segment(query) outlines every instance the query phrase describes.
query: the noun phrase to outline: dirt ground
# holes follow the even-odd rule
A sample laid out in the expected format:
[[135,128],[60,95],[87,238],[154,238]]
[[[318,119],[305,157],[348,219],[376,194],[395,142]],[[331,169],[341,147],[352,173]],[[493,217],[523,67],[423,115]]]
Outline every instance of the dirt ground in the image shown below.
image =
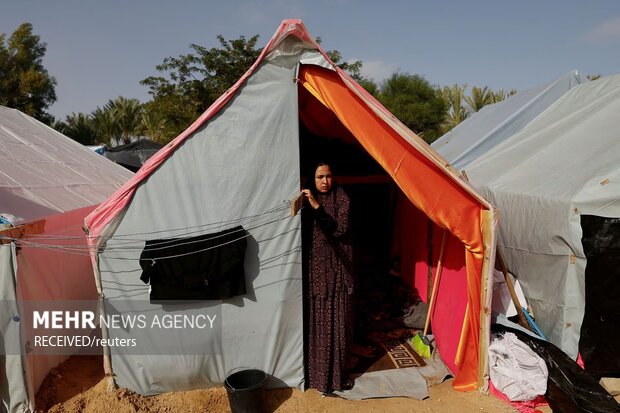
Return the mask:
[[[149,412],[207,412],[212,413],[231,412],[225,388],[221,387],[182,392],[174,392],[148,397],[141,396],[126,389],[118,389],[112,392],[107,392],[107,380],[103,376],[100,356],[74,356],[53,370],[42,385],[36,399],[38,412],[70,413],[83,412],[87,413],[104,412],[124,413]],[[451,412],[455,411],[468,413],[493,412],[504,413],[517,411],[511,406],[491,396],[485,396],[476,392],[464,393],[453,391],[451,379],[429,389],[430,398],[422,401],[404,398],[377,399],[358,401],[349,401],[338,398],[324,397],[314,389],[303,392],[296,389],[286,389],[270,390],[266,392],[266,411],[279,413],[328,412]]]

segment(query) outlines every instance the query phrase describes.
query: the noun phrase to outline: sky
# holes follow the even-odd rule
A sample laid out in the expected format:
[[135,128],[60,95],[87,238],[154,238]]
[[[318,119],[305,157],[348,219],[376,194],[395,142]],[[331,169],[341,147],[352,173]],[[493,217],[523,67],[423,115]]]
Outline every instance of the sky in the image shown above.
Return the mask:
[[345,61],[362,60],[362,75],[380,82],[395,72],[421,75],[435,86],[453,85],[487,86],[492,89],[525,90],[550,81],[572,70],[605,76],[620,73],[620,0],[595,0],[590,2],[569,0],[435,0],[431,1],[405,0],[167,0],[0,0],[0,32],[9,36],[23,22],[32,23],[34,32],[48,47],[42,64],[56,80],[57,101],[48,109],[55,117],[62,119],[71,112],[89,113],[118,96],[149,101],[148,88],[139,81],[158,73],[155,68],[164,58],[190,53],[190,43],[212,48],[219,45],[216,35],[222,35],[228,40],[259,35],[259,47],[265,46],[284,18],[300,18],[312,35],[321,37],[325,50],[338,50]]

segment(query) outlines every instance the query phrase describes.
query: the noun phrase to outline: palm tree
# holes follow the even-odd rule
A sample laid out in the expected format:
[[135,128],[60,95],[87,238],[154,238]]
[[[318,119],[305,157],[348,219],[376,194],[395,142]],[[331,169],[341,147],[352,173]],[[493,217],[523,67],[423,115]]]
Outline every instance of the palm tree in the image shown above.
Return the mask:
[[142,105],[138,99],[130,99],[120,96],[114,100],[110,100],[106,105],[104,109],[112,111],[116,125],[118,129],[121,142],[125,144],[130,143],[133,138],[139,136],[139,128],[142,110]]
[[117,125],[113,110],[98,107],[91,115],[94,128],[101,142],[108,145],[117,144],[119,143],[120,130]]
[[512,89],[509,91],[507,91],[503,89],[499,89],[498,91],[493,92],[493,102],[491,103],[497,103],[504,100],[513,95],[517,93],[516,89]]
[[465,92],[467,88],[467,85],[460,86],[454,83],[452,86],[444,86],[441,90],[442,96],[449,106],[449,111],[442,127],[442,132],[445,133],[453,128],[464,120],[469,116],[469,113],[463,104],[465,97]]
[[81,113],[72,113],[66,116],[65,125],[63,128],[63,133],[72,139],[84,145],[90,145],[96,143],[96,134],[93,128],[91,116],[86,114],[79,112]]
[[141,134],[156,142],[165,143],[169,142],[169,135],[167,132],[168,121],[158,112],[145,110],[142,113],[140,121],[140,128]]
[[477,112],[485,106],[493,103],[493,91],[486,86],[482,88],[478,87],[473,87],[470,96],[464,97],[469,106],[472,112]]

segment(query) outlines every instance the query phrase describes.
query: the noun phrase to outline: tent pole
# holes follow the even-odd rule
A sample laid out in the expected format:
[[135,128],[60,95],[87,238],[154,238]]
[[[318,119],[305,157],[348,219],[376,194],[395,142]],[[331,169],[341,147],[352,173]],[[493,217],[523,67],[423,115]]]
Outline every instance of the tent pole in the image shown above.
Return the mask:
[[495,254],[496,236],[496,210],[493,208],[489,210],[483,210],[481,214],[482,222],[482,229],[484,252],[481,280],[481,295],[479,343],[478,386],[481,392],[486,394],[488,390],[489,367],[488,360],[488,349],[490,338],[491,307],[493,286],[493,274]]
[[[104,374],[107,380],[107,392],[113,392],[116,388],[112,366],[109,346],[107,344],[109,336],[107,328],[103,325],[101,326],[102,338],[104,342],[103,349],[103,360]],[[99,270],[99,248],[97,248],[97,252],[94,258],[91,256],[91,262],[92,264],[98,298],[98,312],[101,317],[106,317],[104,302],[105,297],[102,288],[100,271]],[[88,236],[88,231],[85,230]]]

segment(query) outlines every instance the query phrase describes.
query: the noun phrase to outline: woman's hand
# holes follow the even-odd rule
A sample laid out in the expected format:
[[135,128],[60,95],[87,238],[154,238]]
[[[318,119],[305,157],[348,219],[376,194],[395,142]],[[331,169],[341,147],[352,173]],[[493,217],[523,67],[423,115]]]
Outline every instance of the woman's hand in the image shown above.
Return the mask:
[[313,209],[318,209],[320,205],[316,200],[313,195],[311,191],[308,189],[303,189],[302,192],[306,200],[310,205]]

